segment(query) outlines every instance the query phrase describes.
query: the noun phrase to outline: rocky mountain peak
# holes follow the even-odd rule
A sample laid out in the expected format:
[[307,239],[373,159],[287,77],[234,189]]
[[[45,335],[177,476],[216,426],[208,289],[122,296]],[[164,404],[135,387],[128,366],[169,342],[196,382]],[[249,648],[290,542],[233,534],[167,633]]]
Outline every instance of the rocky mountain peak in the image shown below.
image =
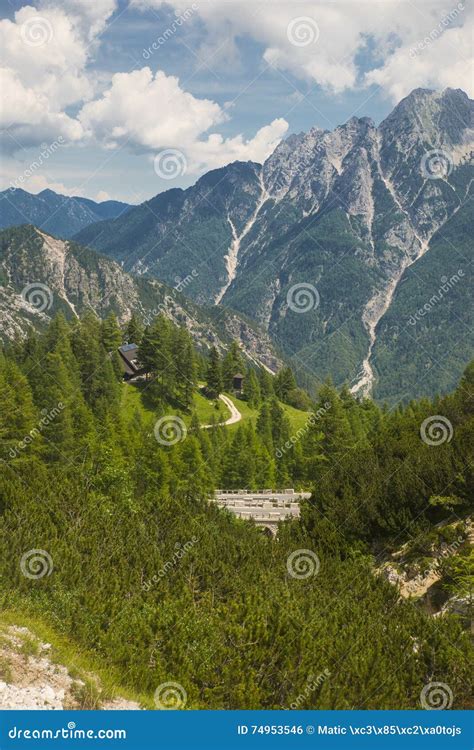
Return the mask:
[[400,140],[404,148],[417,142],[436,148],[444,146],[454,146],[466,140],[466,130],[473,129],[474,103],[461,89],[446,89],[440,92],[417,88],[401,101],[381,124],[380,128],[386,140]]

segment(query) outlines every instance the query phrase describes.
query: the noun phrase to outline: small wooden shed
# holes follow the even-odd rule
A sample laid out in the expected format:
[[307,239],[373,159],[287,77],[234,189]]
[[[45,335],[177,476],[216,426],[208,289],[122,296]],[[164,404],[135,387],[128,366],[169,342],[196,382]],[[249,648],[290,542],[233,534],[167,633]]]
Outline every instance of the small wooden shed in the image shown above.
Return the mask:
[[243,387],[244,375],[240,373],[236,373],[233,377],[233,388],[235,392],[242,393],[243,391]]

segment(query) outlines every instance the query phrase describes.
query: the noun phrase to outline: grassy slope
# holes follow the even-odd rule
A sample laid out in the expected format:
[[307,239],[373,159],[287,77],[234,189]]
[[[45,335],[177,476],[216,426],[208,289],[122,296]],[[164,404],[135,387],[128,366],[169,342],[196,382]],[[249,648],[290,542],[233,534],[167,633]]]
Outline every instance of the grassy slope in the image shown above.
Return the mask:
[[[154,417],[154,412],[144,405],[139,388],[131,384],[124,383],[122,387],[122,405],[126,418],[132,420],[137,410],[145,424],[152,424]],[[194,395],[194,407],[201,424],[207,424],[211,422],[213,416],[224,422],[230,416],[229,409],[219,400],[219,408],[215,409],[215,402],[208,399],[199,393]],[[255,425],[258,415],[258,411],[249,407],[247,402],[236,398],[231,394],[226,394],[231,398],[242,415],[242,421],[228,427],[231,432],[236,429],[250,419]],[[306,423],[309,413],[299,410],[287,405],[282,404],[291,424],[294,433]],[[184,421],[189,423],[190,419],[189,415],[183,415]]]

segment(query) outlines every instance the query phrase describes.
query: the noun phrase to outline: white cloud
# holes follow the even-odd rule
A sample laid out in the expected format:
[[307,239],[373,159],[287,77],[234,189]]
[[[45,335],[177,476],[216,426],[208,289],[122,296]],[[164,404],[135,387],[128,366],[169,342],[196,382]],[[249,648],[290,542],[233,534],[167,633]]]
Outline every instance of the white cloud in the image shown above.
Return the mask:
[[2,127],[10,128],[12,137],[11,143],[12,147],[32,145],[60,135],[71,141],[79,140],[83,134],[82,125],[57,108],[51,107],[51,101],[46,92],[42,91],[38,88],[25,86],[16,72],[9,68],[0,68],[0,89],[2,93],[2,104],[0,110],[0,123]]
[[80,187],[68,187],[59,181],[51,180],[43,174],[37,173],[30,174],[28,167],[24,170],[18,170],[18,165],[12,163],[3,169],[0,181],[0,190],[2,190],[13,187],[22,189],[34,194],[38,194],[44,190],[49,189],[62,195],[75,196],[85,196],[84,189]]
[[124,143],[141,150],[157,150],[171,147],[184,152],[188,165],[188,173],[197,174],[207,169],[218,167],[235,160],[253,160],[260,161],[266,158],[276,146],[288,128],[288,123],[282,119],[274,120],[271,124],[261,128],[253,138],[246,140],[241,134],[227,139],[217,133],[205,134],[212,128],[227,120],[227,114],[218,104],[208,99],[199,99],[182,89],[177,78],[158,70],[154,77],[149,68],[114,75],[109,89],[98,99],[85,105],[78,115],[86,133],[112,148]]
[[[147,67],[128,73],[117,73],[111,78],[102,71],[91,72],[91,62],[100,43],[102,33],[118,4],[118,0],[38,0],[35,8],[27,4],[15,13],[14,20],[0,20],[0,42],[5,57],[0,73],[1,90],[0,127],[7,128],[0,140],[11,151],[63,137],[67,143],[94,141],[110,149],[126,143],[131,148],[153,155],[161,149],[176,148],[184,152],[191,175],[236,160],[264,160],[284,135],[289,125],[281,118],[267,124],[250,137],[240,134],[224,137],[221,131],[233,111],[210,99],[196,97],[184,89],[177,78],[159,71],[155,74]],[[201,39],[200,59],[211,54],[210,67],[234,65],[242,39],[249,36],[261,46],[262,64],[270,64],[288,78],[288,73],[335,92],[378,84],[395,102],[418,86],[434,88],[460,87],[472,94],[472,22],[474,6],[455,0],[448,11],[444,0],[401,3],[397,0],[347,0],[339,2],[220,0],[183,4],[177,0],[131,0],[130,5],[140,9],[170,7],[179,13],[192,6],[194,13],[185,26]]]
[[284,136],[288,129],[288,123],[282,118],[278,118],[268,125],[259,129],[253,138],[246,140],[241,134],[232,138],[224,139],[220,134],[212,134],[204,141],[196,141],[188,148],[189,161],[188,168],[189,173],[200,174],[205,170],[217,168],[234,161],[245,161],[249,160],[261,163],[271,154]]
[[124,141],[130,141],[135,145],[151,148],[173,144],[177,146],[187,144],[214,125],[224,120],[224,115],[219,105],[207,99],[198,99],[181,89],[177,78],[158,71],[154,77],[148,66],[128,73],[120,73],[113,76],[111,86],[101,98],[85,105],[79,115],[80,120],[87,131],[110,145],[114,146]]
[[91,98],[94,92],[92,80],[87,73],[86,68],[91,50],[91,41],[102,28],[115,6],[115,0],[64,0],[60,5],[46,0],[37,8],[27,5],[16,12],[13,21],[6,19],[0,20],[0,43],[3,53],[3,66],[0,70],[3,99],[0,114],[0,121],[3,127],[9,127],[11,135],[10,148],[27,146],[62,135],[69,140],[77,142],[83,135],[81,123],[64,113],[66,108]]
[[35,194],[47,189],[49,189],[60,194],[68,196],[84,196],[84,190],[79,187],[67,187],[62,182],[56,181],[51,181],[43,175],[38,174],[33,176],[28,180],[27,187],[28,191]]
[[[0,70],[0,82],[3,98],[0,114],[0,125],[9,130],[2,140],[5,147],[11,151],[51,141],[61,135],[69,143],[91,139],[110,149],[125,142],[135,149],[150,152],[171,146],[182,149],[188,161],[188,172],[195,173],[239,159],[261,160],[267,156],[280,140],[288,126],[282,119],[260,129],[254,138],[246,139],[240,134],[227,139],[213,130],[229,119],[226,110],[210,99],[198,98],[181,88],[178,79],[159,71],[154,75],[148,67],[128,73],[116,73],[108,84],[102,83],[103,94],[97,95],[98,74],[91,75],[87,68],[91,53],[98,44],[97,38],[116,7],[116,0],[52,0],[42,0],[38,9],[26,5],[16,13],[13,22],[7,19],[0,21],[0,42],[5,52],[5,65]],[[77,115],[68,114],[72,105],[83,105]]]
[[102,202],[111,200],[111,196],[106,191],[100,190],[96,195],[94,199],[97,202]]
[[472,74],[474,63],[472,36],[472,28],[465,27],[446,30],[442,36],[434,42],[427,36],[428,41],[420,40],[414,44],[397,49],[381,68],[370,72],[367,76],[367,82],[380,84],[387,92],[395,103],[415,88],[420,86],[428,88],[463,88],[469,96],[474,97],[474,78]]
[[[472,71],[460,60],[472,57],[472,4],[455,0],[451,6],[442,0],[426,0],[410,3],[397,0],[347,0],[343,2],[301,2],[297,0],[273,0],[269,2],[249,2],[245,0],[223,0],[219,2],[199,2],[197,11],[206,25],[208,37],[202,50],[218,50],[223,38],[232,37],[227,45],[233,49],[236,38],[248,35],[263,45],[263,60],[285,73],[290,72],[300,79],[316,82],[327,89],[337,92],[375,82],[384,86],[388,94],[397,99],[415,87],[443,88],[448,85],[472,90]],[[426,53],[413,66],[409,53],[410,48],[437,28],[441,29]],[[142,9],[171,5],[177,11],[180,7],[177,2],[162,0],[132,0],[131,4]],[[374,57],[372,73],[365,77],[368,48]],[[218,53],[209,61],[212,67],[219,59]]]
[[[79,25],[83,36],[91,40],[101,33],[105,27],[107,22],[117,7],[117,0],[60,0],[59,4],[64,13],[75,20],[75,23]],[[55,8],[58,4],[58,0],[43,0],[41,6],[45,8]]]

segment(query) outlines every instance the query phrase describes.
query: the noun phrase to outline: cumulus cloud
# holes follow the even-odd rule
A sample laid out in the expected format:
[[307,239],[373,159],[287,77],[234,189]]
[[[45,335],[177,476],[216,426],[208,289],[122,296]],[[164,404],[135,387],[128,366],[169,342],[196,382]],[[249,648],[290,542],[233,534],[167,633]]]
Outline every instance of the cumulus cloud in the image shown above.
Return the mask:
[[[0,22],[0,42],[5,52],[5,65],[0,70],[0,83],[3,97],[0,115],[0,125],[7,129],[0,139],[5,149],[13,152],[19,149],[34,146],[61,136],[69,143],[91,140],[112,149],[126,142],[133,149],[150,152],[171,146],[179,148],[185,152],[190,173],[196,173],[239,159],[262,160],[274,149],[289,125],[283,120],[278,120],[260,129],[253,138],[245,139],[241,134],[227,139],[213,130],[229,119],[226,110],[210,99],[198,98],[181,88],[179,80],[160,71],[155,74],[147,67],[128,73],[116,73],[99,96],[95,89],[96,73],[93,77],[87,69],[91,54],[98,42],[97,38],[116,7],[116,0],[56,0],[42,0],[38,7],[25,6],[16,12],[13,21],[5,19]],[[68,114],[72,105],[81,107],[77,115]]]
[[12,149],[29,146],[62,135],[70,141],[80,140],[83,135],[81,123],[64,112],[66,108],[91,98],[94,93],[93,82],[86,69],[93,46],[93,39],[102,29],[115,7],[115,0],[65,0],[60,4],[45,0],[36,8],[27,4],[16,12],[13,20],[6,19],[0,20],[0,42],[3,52],[3,65],[0,69],[2,88],[2,104],[0,112],[0,124],[9,129],[9,138],[3,138],[3,143]]
[[[199,98],[186,91],[175,76],[145,68],[108,77],[90,65],[101,40],[101,34],[118,6],[118,0],[39,0],[34,6],[26,5],[16,12],[13,19],[0,20],[0,42],[5,55],[0,80],[3,98],[0,110],[1,142],[9,151],[50,142],[61,136],[69,143],[95,142],[112,149],[121,145],[153,155],[160,149],[177,148],[185,153],[189,173],[196,174],[238,159],[264,160],[284,135],[289,125],[280,117],[253,134],[224,136],[222,132],[232,112],[209,98]],[[222,0],[218,2],[189,3],[194,12],[186,25],[196,35],[196,21],[201,41],[200,57],[212,54],[211,67],[224,64],[222,55],[238,56],[242,37],[251,37],[261,48],[262,64],[336,92],[378,84],[395,102],[417,87],[460,87],[472,94],[472,23],[474,7],[462,0],[447,11],[444,0],[425,0],[421,3],[400,3],[396,0],[347,0],[340,2]],[[184,6],[176,0],[131,0],[130,6],[142,10],[166,6],[182,14]]]
[[[105,27],[107,22],[117,7],[117,0],[60,0],[59,4],[61,8],[70,18],[74,18],[76,25],[79,25],[82,35],[90,40],[95,39],[97,35],[101,33]],[[58,0],[43,0],[41,7],[55,9],[58,4]]]
[[3,139],[8,148],[8,137],[10,137],[10,150],[15,150],[19,147],[27,147],[61,135],[70,141],[77,141],[83,136],[82,125],[53,105],[47,93],[38,87],[31,87],[24,85],[17,73],[8,68],[2,68],[0,72],[0,88],[2,92],[2,104],[0,110],[0,123],[2,127],[8,128],[10,132],[9,136],[5,134]]
[[197,174],[206,169],[214,168],[238,159],[261,161],[271,153],[286,132],[289,124],[281,118],[260,129],[253,138],[246,140],[241,134],[227,139],[217,133],[206,134],[211,129],[225,122],[227,118],[225,111],[216,103],[208,99],[199,99],[181,88],[178,78],[159,71],[154,75],[149,67],[114,75],[110,87],[100,98],[85,105],[79,114],[79,119],[86,133],[113,148],[125,143],[140,150],[157,150],[171,147],[179,149],[185,154],[188,164],[188,173]]
[[284,136],[288,129],[288,122],[282,118],[277,118],[268,125],[259,129],[254,137],[246,140],[241,134],[234,137],[225,139],[220,134],[211,134],[206,140],[194,142],[188,150],[189,161],[188,171],[193,174],[200,174],[206,169],[217,168],[234,161],[244,161],[249,160],[261,163],[271,154]]
[[[425,0],[421,3],[401,3],[396,0],[347,0],[343,2],[303,2],[292,0],[274,0],[270,2],[247,2],[243,0],[225,0],[217,3],[198,3],[197,13],[205,23],[208,35],[204,48],[218,50],[224,35],[232,37],[229,45],[234,48],[235,40],[246,35],[261,43],[263,59],[278,70],[291,73],[300,79],[316,82],[326,89],[337,92],[374,83],[382,85],[389,96],[397,100],[415,87],[442,88],[449,85],[472,90],[472,71],[464,63],[472,59],[472,28],[473,6],[465,0],[453,3],[448,10],[444,0]],[[180,5],[170,0],[132,0],[132,4],[143,10],[170,5],[178,12]],[[410,49],[426,36],[432,34],[431,44],[425,55],[420,55],[413,66]],[[219,55],[213,55],[212,64],[216,64]],[[367,64],[372,68],[365,76]]]
[[214,125],[223,121],[224,115],[219,105],[207,99],[198,99],[181,89],[177,78],[158,71],[154,77],[148,66],[128,73],[120,73],[113,76],[111,85],[101,98],[85,105],[80,113],[79,118],[86,130],[111,146],[115,146],[121,142],[128,141],[133,144],[149,148],[172,144],[187,144]]
[[0,190],[11,188],[19,188],[34,194],[38,194],[44,190],[49,189],[63,195],[84,197],[85,193],[83,187],[68,187],[58,180],[51,180],[43,173],[32,171],[30,164],[19,166],[17,162],[11,161],[10,163],[2,165],[3,167],[0,179]]
[[469,96],[474,97],[474,80],[472,73],[474,62],[472,39],[472,29],[466,27],[446,30],[440,38],[436,38],[433,34],[417,40],[409,46],[398,48],[381,68],[371,71],[367,75],[367,82],[381,85],[392,99],[397,102],[415,88],[421,86],[428,88],[463,88]]

